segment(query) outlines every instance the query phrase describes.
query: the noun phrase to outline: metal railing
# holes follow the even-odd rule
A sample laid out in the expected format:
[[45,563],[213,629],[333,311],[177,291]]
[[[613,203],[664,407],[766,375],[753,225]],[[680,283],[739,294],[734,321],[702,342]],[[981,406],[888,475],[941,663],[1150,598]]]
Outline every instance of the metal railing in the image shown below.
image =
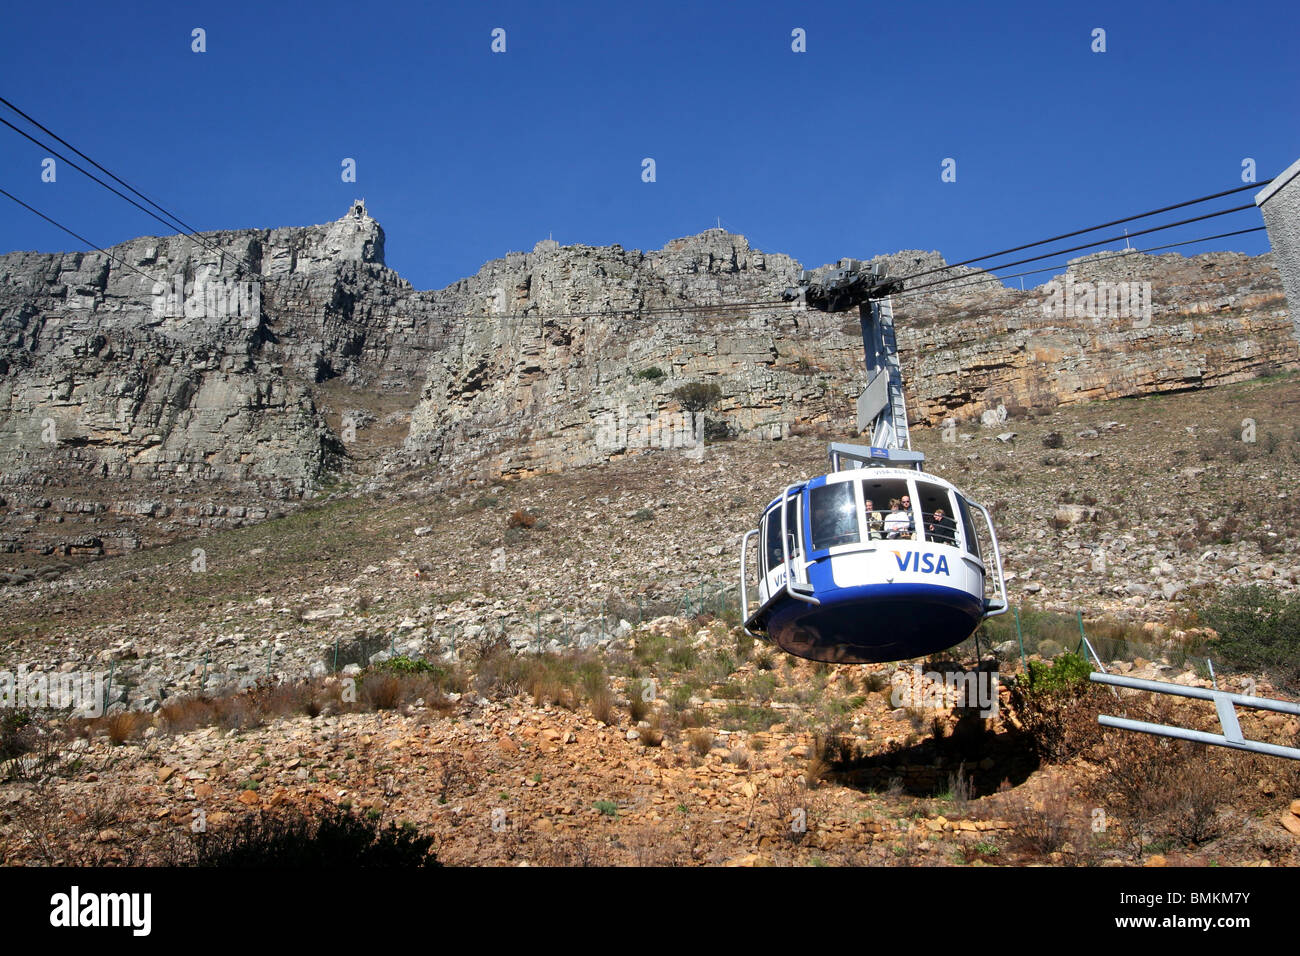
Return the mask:
[[1246,739],[1241,730],[1234,707],[1241,706],[1300,716],[1300,703],[1291,702],[1146,679],[1094,672],[1089,676],[1092,682],[1156,693],[1213,701],[1223,733],[1218,734],[1100,714],[1098,720],[1102,726],[1192,741],[1300,761],[1300,749]]
[[997,596],[1001,603],[986,600],[984,618],[1005,614],[1009,607],[999,545],[990,515],[987,509],[970,498],[965,498],[966,505],[979,513],[984,519],[989,536],[993,554],[993,562],[997,577]]
[[747,550],[750,539],[760,533],[760,529],[753,529],[744,534],[741,545],[740,578],[741,621],[744,632],[751,637],[762,639],[762,635],[756,634],[748,629],[748,622],[750,618],[748,596],[747,557]]
[[820,605],[821,601],[794,588],[794,570],[791,564],[790,545],[791,536],[788,527],[789,508],[788,504],[794,491],[794,500],[801,501],[801,490],[804,483],[795,483],[788,486],[783,493],[781,503],[781,533],[784,579],[784,590],[789,597],[814,605]]

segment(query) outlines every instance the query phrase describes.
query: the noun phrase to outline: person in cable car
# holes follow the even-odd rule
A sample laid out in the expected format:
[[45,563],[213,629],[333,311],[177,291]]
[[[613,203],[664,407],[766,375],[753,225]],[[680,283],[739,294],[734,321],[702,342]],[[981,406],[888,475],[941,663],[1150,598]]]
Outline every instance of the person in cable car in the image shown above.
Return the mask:
[[910,511],[904,511],[899,499],[892,499],[890,503],[890,513],[885,517],[883,525],[886,538],[891,540],[911,537],[911,518]]
[[950,545],[955,545],[955,523],[952,517],[945,515],[943,507],[937,507],[934,512],[932,521],[926,527],[927,535],[933,542]]
[[877,540],[883,537],[883,523],[884,517],[881,512],[873,510],[873,501],[867,498],[864,503],[866,516],[867,530],[867,535],[869,540]]

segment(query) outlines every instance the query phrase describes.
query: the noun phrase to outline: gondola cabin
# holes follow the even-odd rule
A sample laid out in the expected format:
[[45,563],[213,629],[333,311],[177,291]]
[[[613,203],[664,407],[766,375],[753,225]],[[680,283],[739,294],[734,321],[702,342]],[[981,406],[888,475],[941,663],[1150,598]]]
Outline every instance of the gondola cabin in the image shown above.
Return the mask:
[[[741,589],[746,631],[768,639],[789,653],[812,660],[846,663],[884,662],[921,656],[959,644],[971,635],[985,617],[1006,612],[1007,602],[996,538],[988,512],[942,478],[920,471],[921,454],[836,444],[830,447],[835,472],[790,486],[766,507],[758,528],[747,532],[742,542]],[[757,606],[751,611],[747,588],[752,565],[757,586]],[[985,598],[991,563],[998,599]],[[983,525],[990,553],[983,553],[976,523]],[[855,466],[839,469],[841,459],[847,459]]]

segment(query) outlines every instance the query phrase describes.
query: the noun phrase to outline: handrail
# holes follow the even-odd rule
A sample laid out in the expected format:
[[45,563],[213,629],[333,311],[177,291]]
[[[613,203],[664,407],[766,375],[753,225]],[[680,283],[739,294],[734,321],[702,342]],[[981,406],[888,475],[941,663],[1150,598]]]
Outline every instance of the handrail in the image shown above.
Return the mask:
[[747,635],[755,638],[762,639],[761,635],[755,634],[748,629],[747,622],[749,618],[747,594],[747,549],[750,538],[760,533],[760,529],[754,529],[745,533],[742,538],[741,549],[740,574],[740,597],[742,609],[741,619],[742,623],[742,628]]
[[794,575],[790,560],[788,522],[788,503],[793,489],[802,489],[803,483],[794,483],[787,486],[782,495],[780,504],[781,514],[781,537],[783,560],[783,569],[785,573],[785,584],[784,589],[787,595],[794,599],[817,606],[821,603],[818,599],[796,592],[793,587]]
[[988,601],[984,614],[986,618],[1006,613],[1009,607],[1003,570],[997,538],[988,510],[984,507],[970,498],[965,498],[966,504],[980,513],[984,520],[989,533],[997,576],[998,595],[1002,601],[1000,605]]

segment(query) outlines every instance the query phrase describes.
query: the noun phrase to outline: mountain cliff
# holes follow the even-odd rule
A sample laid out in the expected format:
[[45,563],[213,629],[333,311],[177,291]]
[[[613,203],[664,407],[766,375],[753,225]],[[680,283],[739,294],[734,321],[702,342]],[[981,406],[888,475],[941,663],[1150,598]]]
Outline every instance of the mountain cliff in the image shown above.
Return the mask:
[[[826,315],[774,302],[802,269],[790,256],[752,249],[744,237],[714,229],[649,252],[540,242],[529,253],[513,252],[443,290],[418,291],[384,264],[384,231],[359,201],[340,220],[325,225],[136,239],[101,253],[13,253],[0,257],[0,461],[4,506],[0,549],[13,553],[112,553],[163,536],[257,520],[342,478],[434,464],[447,482],[551,472],[642,451],[657,424],[683,419],[673,391],[691,382],[718,386],[704,413],[710,436],[763,441],[806,430],[851,436],[854,401],[865,383],[855,314]],[[1281,285],[1268,257],[1218,253],[1193,257],[1104,254],[1075,260],[1064,281],[1097,296],[1060,295],[1060,286],[1013,292],[979,277],[897,299],[896,322],[912,420],[918,426],[971,418],[991,408],[1053,405],[1210,386],[1300,364]],[[1118,285],[1147,291],[1146,309],[1117,315],[1098,308]],[[900,276],[945,265],[938,253],[902,252],[882,258]]]

